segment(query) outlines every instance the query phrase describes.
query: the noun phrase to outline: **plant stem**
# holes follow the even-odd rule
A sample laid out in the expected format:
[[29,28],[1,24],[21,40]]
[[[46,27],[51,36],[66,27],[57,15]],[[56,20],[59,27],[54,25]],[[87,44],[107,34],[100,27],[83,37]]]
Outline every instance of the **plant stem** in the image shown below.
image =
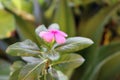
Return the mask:
[[44,80],[48,80],[46,78],[46,71],[44,75]]

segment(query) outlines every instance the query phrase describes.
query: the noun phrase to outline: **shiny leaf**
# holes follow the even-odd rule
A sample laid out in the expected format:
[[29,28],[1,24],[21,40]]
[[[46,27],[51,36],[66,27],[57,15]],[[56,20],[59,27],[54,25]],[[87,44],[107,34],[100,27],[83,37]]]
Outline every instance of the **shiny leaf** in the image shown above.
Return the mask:
[[9,46],[6,51],[7,53],[13,56],[34,56],[40,54],[40,52],[38,46],[30,40],[26,40],[22,42],[18,42]]
[[43,67],[43,65],[42,64],[46,61],[42,61],[38,63],[36,63],[28,64],[22,68],[21,72],[20,70],[19,79],[17,80],[34,80],[38,79],[39,76],[42,71]]
[[85,48],[86,48],[92,44],[93,44],[93,41],[87,38],[81,37],[74,37],[72,38],[73,37],[67,39],[65,44],[57,45],[55,48],[56,51],[61,52],[66,52],[64,53],[69,52],[73,52],[81,50]]
[[70,76],[74,69],[78,67],[85,61],[83,57],[77,54],[65,54],[61,56],[59,60],[54,62],[52,65],[56,70],[59,70],[69,77],[70,77]]

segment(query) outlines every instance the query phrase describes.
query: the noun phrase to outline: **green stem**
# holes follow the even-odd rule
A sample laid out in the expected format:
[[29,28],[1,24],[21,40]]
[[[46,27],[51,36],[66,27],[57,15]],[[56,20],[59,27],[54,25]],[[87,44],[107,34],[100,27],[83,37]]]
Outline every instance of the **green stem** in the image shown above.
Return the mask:
[[44,80],[48,80],[46,78],[46,71],[45,69]]
[[43,61],[44,59],[41,55],[38,55]]

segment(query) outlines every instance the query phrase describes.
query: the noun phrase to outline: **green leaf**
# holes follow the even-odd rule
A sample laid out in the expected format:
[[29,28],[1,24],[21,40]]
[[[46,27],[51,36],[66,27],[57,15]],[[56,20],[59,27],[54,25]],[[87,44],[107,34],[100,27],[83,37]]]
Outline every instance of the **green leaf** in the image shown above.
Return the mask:
[[33,6],[32,1],[33,0],[3,0],[2,2],[4,5],[6,7],[10,10],[19,14],[24,13],[28,13],[32,14],[33,7],[32,9]]
[[120,5],[119,4],[115,4],[115,5],[104,8],[99,11],[96,15],[92,17],[88,20],[86,21],[87,20],[82,20],[79,26],[79,34],[82,36],[91,38],[95,43],[99,45],[101,41],[103,31],[105,26],[115,12],[116,12]]
[[67,76],[64,75],[61,71],[57,71],[58,76],[58,80],[69,80]]
[[15,71],[10,75],[10,76],[9,80],[18,80],[18,74],[20,73],[20,69],[19,69]]
[[45,58],[49,58],[51,60],[58,60],[60,56],[59,54],[60,53],[54,50],[48,50],[48,51],[42,54]]
[[[96,74],[101,70],[99,70],[103,65],[104,63],[105,65],[106,60],[110,58],[108,57],[114,56],[112,55],[116,55],[115,51],[116,52],[120,50],[120,42],[114,42],[116,43],[112,43],[108,45],[100,47],[99,52],[97,53],[99,53],[95,67],[95,69],[93,69],[90,77],[89,78],[90,80],[94,80],[95,77],[96,79]],[[116,65],[118,65],[117,63]],[[113,64],[114,66],[114,63]],[[111,66],[112,66],[112,65],[111,64]],[[101,78],[101,80],[102,80],[102,79]],[[106,78],[106,80],[107,80],[107,79]],[[108,78],[108,80],[109,80],[109,79]],[[113,80],[114,80],[114,79],[113,78]]]
[[56,23],[51,24],[48,28],[49,29],[58,29],[59,30],[60,29],[58,24]]
[[108,44],[110,45],[103,46],[100,48],[99,53],[99,59],[98,57],[99,61],[101,61],[110,56],[111,55],[113,55],[113,53],[120,50],[120,42],[115,42],[113,43]]
[[37,63],[39,62],[36,63],[28,64],[22,68],[21,72],[20,70],[19,79],[17,80],[35,80],[41,77],[39,76],[42,71],[43,67],[43,65],[42,64],[46,62],[44,61],[40,61],[42,62]]
[[42,60],[43,59],[32,57],[22,57],[22,59],[28,63],[32,63],[41,62]]
[[18,74],[19,74],[21,69],[25,64],[25,63],[20,61],[16,61],[16,63],[15,61],[11,67],[11,71],[9,80],[18,80]]
[[45,25],[41,25],[37,27],[35,31],[38,36],[39,34],[39,33],[43,31],[47,31],[47,27],[46,29]]
[[109,5],[112,5],[120,1],[118,0],[103,0],[105,1],[101,1]]
[[85,51],[86,53],[90,53],[85,56],[87,58],[86,62],[87,61],[85,65],[83,66],[85,66],[85,70],[82,76],[81,80],[93,80],[92,77],[92,73],[94,69],[96,64],[97,64],[97,59],[99,58],[99,54],[98,50],[101,42],[104,29],[105,26],[112,16],[114,14],[115,14],[119,7],[120,6],[119,3],[117,4],[103,8],[95,15],[86,21],[87,20],[81,20],[82,22],[80,23],[79,30],[79,34],[82,36],[91,38],[93,40],[95,44],[90,48]]
[[8,80],[9,78],[9,76],[0,75],[0,80]]
[[87,38],[81,37],[72,37],[67,39],[65,44],[57,45],[55,48],[56,51],[61,52],[65,52],[63,53],[69,52],[73,52],[81,50],[88,47],[89,46],[93,44],[93,41]]
[[10,67],[9,69],[10,63],[7,62],[1,59],[0,60],[0,80],[8,80],[9,79]]
[[9,63],[4,60],[0,59],[0,75],[8,76],[10,71],[9,67],[10,65],[10,63]]
[[22,42],[18,42],[9,46],[6,51],[7,53],[13,56],[34,56],[40,54],[40,51],[37,45],[30,40],[26,40]]
[[44,14],[47,20],[48,18],[50,20],[53,16],[55,8],[57,4],[56,5],[56,0],[53,0],[51,3],[50,7],[46,10]]
[[99,70],[98,79],[96,80],[115,80],[115,76],[118,74],[120,74],[120,68],[119,70],[120,66],[120,61],[119,63],[120,59],[120,51],[118,52],[117,52],[107,58],[103,61],[102,61],[100,65],[97,66],[101,68],[97,68],[99,69],[98,72]]
[[65,55],[61,55],[60,59],[58,61],[54,61],[52,64],[52,65],[56,70],[60,70],[61,71],[66,75],[69,77],[70,77],[74,69],[78,67],[82,64],[83,64],[84,60],[85,61],[83,57],[77,54],[63,54]]
[[13,72],[21,68],[25,65],[25,63],[21,61],[16,61],[12,64],[11,69],[12,73]]
[[15,28],[15,23],[13,15],[9,13],[4,10],[0,9],[0,39],[7,38],[11,37],[12,33],[13,30],[14,32]]
[[61,71],[53,69],[54,68],[50,68],[48,71],[52,77],[56,80],[68,80],[68,77],[61,72]]
[[81,0],[82,4],[84,4],[84,5],[97,1],[95,0]]
[[35,24],[33,22],[23,19],[19,16],[16,15],[15,18],[18,26],[17,27],[17,31],[22,40],[29,39],[30,39],[35,42],[37,43],[37,40],[35,34]]
[[65,32],[70,36],[75,36],[76,32],[75,31],[75,24],[74,20],[73,15],[69,6],[67,0],[60,0],[58,5],[57,6],[54,18],[53,22],[58,23],[60,25],[60,29]]

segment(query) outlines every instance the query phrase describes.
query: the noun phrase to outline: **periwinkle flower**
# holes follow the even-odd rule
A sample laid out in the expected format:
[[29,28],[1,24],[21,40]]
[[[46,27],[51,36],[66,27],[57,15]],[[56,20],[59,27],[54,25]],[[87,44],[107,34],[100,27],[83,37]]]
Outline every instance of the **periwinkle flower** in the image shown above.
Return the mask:
[[47,31],[41,31],[39,34],[39,36],[47,42],[51,43],[51,42],[55,41],[59,44],[61,44],[65,43],[66,39],[65,37],[67,37],[67,34],[62,31],[61,31],[58,29],[52,28],[54,27],[58,27],[58,25],[56,24],[52,24],[48,29]]

